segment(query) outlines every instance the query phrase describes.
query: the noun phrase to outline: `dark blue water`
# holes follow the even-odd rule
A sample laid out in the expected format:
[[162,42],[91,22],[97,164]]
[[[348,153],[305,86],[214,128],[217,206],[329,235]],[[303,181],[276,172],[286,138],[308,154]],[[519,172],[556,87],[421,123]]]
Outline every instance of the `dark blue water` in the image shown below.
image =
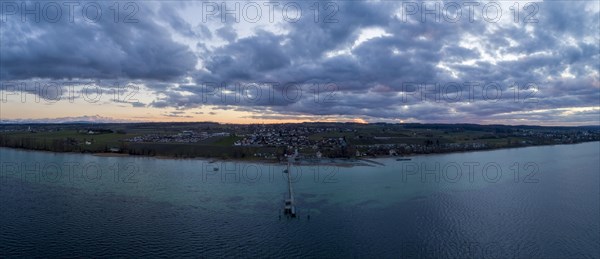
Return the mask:
[[293,168],[294,185],[299,213],[299,219],[286,219],[280,212],[286,190],[286,179],[281,165],[209,162],[201,160],[165,160],[148,158],[106,157],[0,149],[1,174],[0,195],[0,257],[303,257],[452,258],[600,258],[600,142],[573,145],[551,146],[414,157],[412,161],[376,160],[386,165],[349,167],[306,166]]

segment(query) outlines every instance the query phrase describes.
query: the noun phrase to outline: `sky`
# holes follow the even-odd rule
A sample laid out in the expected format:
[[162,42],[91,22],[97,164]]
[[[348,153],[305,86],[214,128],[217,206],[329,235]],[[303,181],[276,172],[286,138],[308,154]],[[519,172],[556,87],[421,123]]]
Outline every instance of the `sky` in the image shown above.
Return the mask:
[[239,1],[4,1],[0,2],[0,122],[57,122],[80,121],[113,122],[171,121],[213,121],[225,123],[276,123],[313,121],[418,123],[461,123],[535,125],[600,125],[600,1],[492,1],[478,2],[456,1]]

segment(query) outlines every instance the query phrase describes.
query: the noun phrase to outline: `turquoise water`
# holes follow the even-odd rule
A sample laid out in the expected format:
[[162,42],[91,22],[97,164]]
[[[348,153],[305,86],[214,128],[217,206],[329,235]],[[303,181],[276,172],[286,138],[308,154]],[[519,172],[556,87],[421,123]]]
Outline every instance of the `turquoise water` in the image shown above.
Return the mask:
[[100,157],[91,155],[38,152],[0,148],[2,170],[0,189],[1,215],[0,248],[2,256],[117,256],[128,257],[151,256],[188,257],[206,256],[253,257],[311,256],[316,257],[406,257],[497,258],[600,257],[600,227],[600,142],[582,144],[535,147],[412,157],[412,161],[397,161],[393,158],[377,159],[382,165],[346,167],[320,166],[293,166],[291,175],[299,213],[298,219],[288,219],[280,214],[287,191],[287,174],[283,174],[284,165],[198,160],[177,160],[136,157]]

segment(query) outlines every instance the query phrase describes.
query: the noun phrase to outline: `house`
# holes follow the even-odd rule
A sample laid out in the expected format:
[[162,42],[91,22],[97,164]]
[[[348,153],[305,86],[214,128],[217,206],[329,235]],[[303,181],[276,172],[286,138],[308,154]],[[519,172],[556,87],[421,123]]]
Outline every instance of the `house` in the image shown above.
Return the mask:
[[220,132],[218,133],[213,133],[212,136],[215,137],[229,137],[231,134],[227,132]]

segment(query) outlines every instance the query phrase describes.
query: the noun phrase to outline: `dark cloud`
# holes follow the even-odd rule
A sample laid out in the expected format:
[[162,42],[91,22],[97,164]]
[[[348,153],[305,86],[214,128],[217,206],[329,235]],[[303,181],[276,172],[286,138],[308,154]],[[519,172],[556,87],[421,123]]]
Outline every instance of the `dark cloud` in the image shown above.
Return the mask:
[[228,41],[229,42],[233,42],[237,38],[237,34],[235,30],[234,30],[232,26],[228,25],[229,26],[225,26],[217,30],[217,35],[222,38]]
[[[202,35],[206,34],[206,29],[205,31],[203,27],[199,27],[200,31],[198,32],[186,21],[182,18],[180,13],[175,9],[183,9],[187,8],[186,2],[172,2],[168,3],[162,3],[160,13],[161,17],[170,25],[174,32],[190,38],[198,37]],[[210,32],[207,33],[210,35]]]
[[[160,4],[152,8],[140,3],[140,22],[135,24],[117,24],[109,20],[94,24],[31,24],[14,21],[3,24],[2,55],[2,79],[65,78],[124,78],[143,81],[148,87],[162,94],[147,106],[162,108],[191,109],[209,105],[216,109],[253,112],[257,118],[309,118],[335,116],[342,118],[361,117],[375,121],[476,122],[503,120],[512,123],[511,116],[539,121],[584,121],[599,122],[589,114],[599,111],[567,113],[582,119],[568,119],[560,111],[572,107],[598,107],[600,96],[598,68],[600,59],[598,7],[588,2],[537,2],[536,23],[514,22],[511,17],[498,23],[486,22],[479,17],[473,22],[469,22],[463,9],[463,19],[455,22],[429,20],[422,23],[418,15],[405,21],[398,16],[402,2],[340,1],[335,3],[334,16],[326,19],[327,12],[320,12],[316,23],[308,2],[297,2],[305,13],[298,22],[279,21],[275,30],[256,25],[250,34],[239,32],[253,26],[235,23],[231,18],[225,23],[218,20],[192,25],[181,10],[195,6],[185,2],[174,5]],[[423,99],[422,92],[405,87],[414,84],[439,85],[448,94],[460,94],[459,101]],[[491,84],[503,93],[491,100],[482,87]],[[302,95],[289,97],[289,85],[302,88]],[[186,39],[195,50],[174,41],[174,34]],[[207,92],[206,85],[223,87],[230,92]],[[464,84],[475,82],[479,84],[472,93]],[[262,96],[250,90],[257,85],[262,89]],[[385,33],[365,38],[373,30]],[[443,88],[455,82],[463,88]],[[536,91],[521,88],[529,84],[536,86]],[[192,82],[182,80],[183,76],[191,76]],[[195,69],[196,62],[202,64],[202,69]]]
[[[1,53],[2,79],[7,80],[38,78],[60,79],[71,78],[113,79],[117,78],[163,80],[169,80],[186,74],[194,67],[196,60],[193,53],[184,45],[174,42],[169,32],[156,21],[160,16],[142,3],[135,4],[140,8],[135,17],[138,22],[126,23],[122,21],[115,22],[109,11],[110,2],[92,2],[100,5],[105,14],[95,23],[87,21],[82,17],[74,15],[76,19],[72,24],[66,16],[55,23],[45,21],[24,23],[20,21],[19,16],[9,17],[2,25]],[[168,16],[172,24],[181,29],[185,22],[172,16]],[[82,14],[81,7],[87,3],[82,3],[73,13]],[[171,8],[165,8],[166,13],[174,13]],[[34,6],[35,2],[23,2],[29,6]]]

